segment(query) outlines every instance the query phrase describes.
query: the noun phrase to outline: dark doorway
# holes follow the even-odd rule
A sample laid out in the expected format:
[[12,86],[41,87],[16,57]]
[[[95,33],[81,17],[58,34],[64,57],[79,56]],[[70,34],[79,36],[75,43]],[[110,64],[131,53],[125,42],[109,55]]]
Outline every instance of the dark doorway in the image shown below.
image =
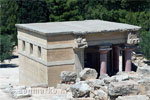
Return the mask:
[[[98,78],[100,75],[100,58],[99,47],[97,46],[90,46],[92,47],[85,48],[84,53],[84,67],[87,68],[91,68],[96,69],[96,70],[98,73]],[[111,63],[113,63],[111,59],[112,59],[113,55],[112,57],[112,50],[110,50],[107,55],[107,74],[110,76],[114,75],[113,74],[113,70],[112,67],[113,69],[113,64]]]
[[92,47],[85,48],[84,55],[85,60],[84,58],[84,64],[85,68],[91,68],[96,69],[96,70],[98,73],[98,78],[100,74],[100,60],[99,47],[95,46],[90,46]]

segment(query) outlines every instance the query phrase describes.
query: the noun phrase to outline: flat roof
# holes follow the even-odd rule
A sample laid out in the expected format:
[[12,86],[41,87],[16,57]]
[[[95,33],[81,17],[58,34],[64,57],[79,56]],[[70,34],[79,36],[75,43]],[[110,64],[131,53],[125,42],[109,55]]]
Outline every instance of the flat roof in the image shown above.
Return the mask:
[[57,22],[52,22],[40,23],[36,23],[20,24],[16,24],[16,27],[19,28],[31,31],[39,34],[46,35],[52,35],[69,34],[76,34],[78,35],[83,34],[98,33],[111,32],[115,32],[132,31],[136,31],[140,30],[141,27],[127,24],[112,22],[100,20],[86,20],[82,21],[73,21]]

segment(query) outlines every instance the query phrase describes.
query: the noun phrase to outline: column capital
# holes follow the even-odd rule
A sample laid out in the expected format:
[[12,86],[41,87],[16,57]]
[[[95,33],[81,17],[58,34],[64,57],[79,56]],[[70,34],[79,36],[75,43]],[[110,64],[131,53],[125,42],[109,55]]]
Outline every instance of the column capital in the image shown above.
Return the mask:
[[108,46],[100,46],[99,48],[99,52],[102,53],[106,53],[112,49],[113,48],[111,48]]

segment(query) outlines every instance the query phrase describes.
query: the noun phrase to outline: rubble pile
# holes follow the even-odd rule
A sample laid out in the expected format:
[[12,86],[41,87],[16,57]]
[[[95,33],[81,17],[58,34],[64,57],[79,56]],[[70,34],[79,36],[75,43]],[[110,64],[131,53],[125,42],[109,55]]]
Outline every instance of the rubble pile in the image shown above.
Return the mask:
[[79,80],[77,77],[76,81],[77,80],[74,84],[69,84],[60,83],[57,86],[57,88],[59,88],[61,84],[61,88],[68,90],[66,91],[71,91],[72,95],[72,99],[69,100],[142,100],[150,100],[150,67],[146,67],[148,66],[144,67],[139,67],[137,70],[137,72],[119,72],[115,75],[110,77],[106,74],[107,75],[100,76],[97,80],[97,73],[94,69],[86,68],[80,72]]
[[5,87],[3,87],[3,91],[11,96],[16,99],[27,98],[26,100],[150,100],[150,67],[144,66],[146,67],[139,67],[137,70],[137,72],[118,72],[116,75],[112,76],[111,77],[106,74],[101,76],[98,79],[97,76],[98,74],[95,69],[86,68],[81,71],[78,78],[77,75],[75,72],[66,71],[63,71],[60,76],[61,80],[60,83],[58,83],[55,89],[58,89],[66,91],[66,93],[62,95],[60,93],[59,95],[57,94],[50,98],[46,99],[44,99],[44,96],[42,99],[38,98],[39,99],[29,98],[32,97],[32,94],[28,93],[22,93],[22,94],[18,91],[23,91],[34,88],[45,88],[45,89],[49,88],[47,84],[36,84],[32,86],[29,87],[25,86],[14,86],[10,85]]

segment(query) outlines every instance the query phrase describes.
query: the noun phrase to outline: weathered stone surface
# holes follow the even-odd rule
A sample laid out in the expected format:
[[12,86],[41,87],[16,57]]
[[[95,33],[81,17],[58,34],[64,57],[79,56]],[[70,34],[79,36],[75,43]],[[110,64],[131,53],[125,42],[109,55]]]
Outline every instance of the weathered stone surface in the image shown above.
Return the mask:
[[143,76],[135,72],[131,72],[127,75],[129,75],[129,80],[136,80],[134,81],[139,80],[142,78],[142,77]]
[[104,75],[100,75],[99,78],[100,79],[108,78],[109,77],[108,74],[102,74]]
[[110,84],[112,82],[117,82],[116,77],[107,77],[103,79],[105,84]]
[[150,98],[150,91],[147,91],[146,95]]
[[140,92],[143,94],[145,94],[150,91],[150,78],[144,78],[140,80],[139,79],[138,83],[140,86]]
[[48,88],[48,84],[34,84],[30,86],[32,87],[30,88],[38,88],[39,87],[44,88]]
[[115,100],[150,100],[150,98],[148,96],[144,95],[134,95],[132,96],[120,96]]
[[72,91],[73,97],[77,98],[78,97],[88,97],[92,88],[85,82],[83,81],[81,81],[76,83],[70,87],[71,91]]
[[91,98],[95,98],[97,100],[108,100],[108,96],[107,93],[100,89],[99,90],[93,91],[91,91],[90,96]]
[[31,94],[24,94],[14,93],[12,96],[13,98],[18,99],[24,98],[31,97]]
[[[48,36],[48,35],[52,35],[69,34],[78,34],[76,35],[85,34],[97,33],[108,32],[113,32],[118,31],[116,32],[120,31],[119,32],[131,30],[134,31],[136,31],[140,29],[140,27],[126,24],[118,23],[114,22],[110,22],[101,20],[87,20],[83,21],[76,21],[60,22],[53,22],[47,23],[25,24],[18,24],[16,25],[18,28],[27,29],[30,31],[35,32],[38,34],[42,34]],[[95,27],[90,27],[93,26]]]
[[86,68],[82,70],[79,75],[81,80],[87,80],[92,79],[96,79],[98,74],[95,69],[87,68]]
[[114,96],[127,95],[134,94],[138,94],[139,90],[138,87],[138,83],[133,81],[122,81],[120,82],[113,82],[109,84],[108,91],[110,96]]
[[75,72],[67,71],[62,71],[61,74],[61,82],[64,83],[71,82],[75,82],[77,77],[77,74]]
[[95,89],[99,89],[100,87],[105,85],[104,81],[99,79],[92,79],[94,80],[89,80],[85,81],[89,86]]
[[60,83],[62,84],[57,84],[57,87],[55,88],[62,89],[68,91],[69,91],[71,85],[70,84],[66,84]]
[[150,77],[150,67],[138,67],[138,68],[137,72],[144,75],[149,75]]
[[126,73],[121,73],[123,74],[118,74],[114,76],[111,77],[115,77],[116,81],[122,81],[129,80],[129,75]]

